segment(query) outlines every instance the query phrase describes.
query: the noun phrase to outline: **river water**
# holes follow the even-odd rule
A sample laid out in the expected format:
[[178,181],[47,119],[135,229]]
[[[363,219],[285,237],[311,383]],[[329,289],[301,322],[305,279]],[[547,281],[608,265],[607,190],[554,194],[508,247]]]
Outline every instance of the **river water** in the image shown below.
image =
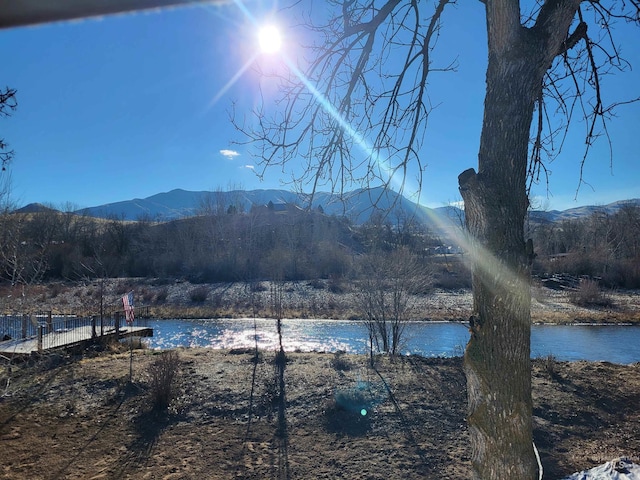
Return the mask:
[[[623,364],[640,362],[640,326],[534,325],[532,329],[531,349],[533,358],[552,355],[559,360],[575,360],[606,361]],[[147,341],[150,348],[203,347],[223,349],[253,347],[257,341],[259,349],[274,350],[278,343],[275,321],[271,319],[243,319],[179,320],[154,320],[148,324],[154,331],[154,336]],[[351,353],[368,353],[368,337],[364,323],[356,321],[284,319],[283,324],[283,344],[286,351],[313,351],[334,352],[340,350]],[[403,354],[415,354],[425,356],[461,356],[469,337],[468,329],[465,325],[453,322],[432,323],[422,322],[411,322],[406,325],[405,337],[406,341],[401,350]]]

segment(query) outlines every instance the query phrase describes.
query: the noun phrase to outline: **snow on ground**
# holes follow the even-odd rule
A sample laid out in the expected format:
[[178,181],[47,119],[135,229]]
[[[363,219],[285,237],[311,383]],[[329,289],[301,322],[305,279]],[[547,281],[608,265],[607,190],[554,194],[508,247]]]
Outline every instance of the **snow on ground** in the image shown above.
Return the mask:
[[640,465],[635,464],[629,459],[625,457],[621,457],[610,461],[604,464],[586,471],[575,473],[563,480],[640,480]]

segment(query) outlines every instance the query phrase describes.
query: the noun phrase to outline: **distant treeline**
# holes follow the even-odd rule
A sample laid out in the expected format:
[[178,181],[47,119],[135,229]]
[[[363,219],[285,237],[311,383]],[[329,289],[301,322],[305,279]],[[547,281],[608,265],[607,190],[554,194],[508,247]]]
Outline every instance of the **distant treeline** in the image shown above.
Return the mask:
[[389,252],[403,245],[413,252],[423,252],[441,242],[408,221],[399,228],[393,227],[381,217],[363,226],[356,227],[344,218],[324,215],[321,211],[303,211],[294,207],[279,212],[266,207],[242,214],[230,208],[222,213],[200,215],[162,223],[145,220],[133,222],[113,218],[107,220],[52,210],[23,214],[6,213],[0,217],[1,278],[16,283],[32,283],[42,280],[111,277],[160,277],[183,278],[196,282],[249,281],[271,279],[293,280],[327,278],[340,278],[353,274],[354,259],[373,251]]
[[540,273],[566,273],[578,276],[590,276],[599,278],[603,286],[629,288],[640,288],[640,206],[628,204],[621,207],[616,213],[610,214],[604,211],[597,211],[587,217],[552,223],[530,225],[530,236],[534,241],[534,247],[537,254],[534,271]]
[[[51,210],[18,214],[6,212],[0,215],[0,279],[17,284],[31,284],[46,280],[74,280],[107,277],[154,277],[183,278],[195,282],[253,281],[274,279],[303,280],[326,278],[356,278],[367,256],[383,256],[398,250],[411,255],[432,275],[436,286],[455,288],[470,285],[469,275],[458,256],[442,256],[449,242],[410,219],[393,219],[375,214],[368,223],[358,226],[341,217],[328,216],[319,211],[303,211],[294,207],[278,211],[266,207],[245,212],[230,209],[162,223],[142,219],[133,223],[116,218],[102,219]],[[603,285],[640,288],[640,207],[628,205],[615,214],[597,213],[585,218],[552,223],[529,224],[527,236],[533,239],[535,251],[534,272],[540,274],[565,273],[602,278]]]

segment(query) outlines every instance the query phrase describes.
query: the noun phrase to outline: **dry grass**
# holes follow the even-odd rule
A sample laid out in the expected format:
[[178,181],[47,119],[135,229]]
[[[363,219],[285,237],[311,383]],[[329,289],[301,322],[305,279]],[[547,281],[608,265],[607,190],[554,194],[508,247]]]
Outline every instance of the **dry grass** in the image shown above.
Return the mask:
[[611,296],[606,293],[599,285],[598,281],[590,279],[581,279],[579,285],[575,291],[571,293],[569,297],[571,302],[576,305],[584,307],[613,307],[613,302]]
[[[104,281],[104,304],[107,311],[121,309],[121,292],[133,290],[138,306],[148,306],[150,315],[155,318],[236,318],[267,317],[271,316],[268,282],[195,285],[188,282],[163,281],[143,279],[114,279]],[[607,292],[608,306],[590,304],[578,305],[572,303],[570,292],[552,290],[535,285],[532,289],[532,322],[537,323],[640,323],[640,293],[631,291]],[[96,314],[100,305],[99,283],[62,284],[58,282],[27,289],[25,297],[20,296],[21,291],[0,285],[0,313],[10,313],[20,305],[21,312],[34,313],[51,310],[54,314]],[[341,293],[332,293],[331,280],[308,282],[287,282],[283,298],[284,318],[355,319],[360,318],[352,290],[348,284],[342,284]],[[438,290],[430,294],[413,296],[408,320],[452,321],[466,321],[473,311],[471,290]],[[203,294],[194,297],[194,290]],[[14,301],[18,294],[20,302]]]
[[[256,363],[252,351],[232,353],[207,349],[181,349],[176,395],[167,412],[152,411],[146,372],[161,357],[148,351],[135,351],[133,384],[129,384],[129,353],[106,353],[79,361],[64,359],[45,368],[25,365],[14,367],[10,385],[0,404],[0,437],[3,459],[2,478],[130,478],[293,479],[348,478],[354,480],[437,479],[457,480],[471,477],[468,437],[465,421],[466,409],[465,381],[461,359],[407,357],[393,362],[382,357],[372,371],[365,355],[288,354],[284,376],[285,402],[281,402],[274,370],[274,352],[262,352]],[[549,357],[533,361],[534,438],[541,455],[546,478],[561,478],[624,454],[638,462],[640,447],[640,419],[637,407],[640,396],[639,366],[592,362],[561,362]],[[337,400],[346,400],[346,406],[373,406],[366,414],[339,406]],[[0,384],[4,387],[7,375],[0,370]]]
[[166,411],[175,393],[176,381],[180,364],[178,352],[171,350],[160,353],[154,361],[148,366],[147,371],[151,396],[151,400],[154,410],[161,411]]

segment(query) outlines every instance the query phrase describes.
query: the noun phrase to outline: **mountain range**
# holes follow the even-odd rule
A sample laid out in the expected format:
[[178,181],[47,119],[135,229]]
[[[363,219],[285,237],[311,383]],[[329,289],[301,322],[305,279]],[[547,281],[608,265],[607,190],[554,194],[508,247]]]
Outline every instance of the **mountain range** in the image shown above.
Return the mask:
[[[178,189],[144,198],[139,198],[80,209],[72,212],[99,218],[115,218],[125,220],[137,220],[143,218],[158,221],[167,221],[196,215],[200,213],[227,211],[231,206],[238,211],[250,212],[254,207],[263,207],[272,204],[277,207],[284,205],[294,205],[301,209],[321,209],[326,215],[344,216],[356,224],[366,223],[377,211],[392,221],[400,218],[419,215],[442,217],[449,215],[451,209],[458,211],[456,207],[444,207],[436,209],[425,209],[396,192],[381,188],[360,189],[340,194],[318,192],[313,196],[285,190],[269,189],[223,191],[190,191]],[[49,208],[39,204],[30,204],[15,211],[24,213],[38,211]]]
[[[249,211],[253,208],[269,205],[295,205],[301,208],[321,209],[327,215],[345,216],[355,224],[366,223],[376,212],[386,216],[391,223],[403,218],[416,217],[428,225],[448,220],[459,223],[464,216],[463,211],[452,205],[433,209],[420,206],[398,193],[381,188],[361,189],[341,194],[318,192],[312,198],[307,194],[302,194],[286,190],[272,189],[221,191],[191,191],[177,189],[143,198],[139,198],[80,209],[76,213],[102,218],[116,218],[126,220],[137,220],[143,218],[159,221],[166,221],[195,215],[208,211],[225,211],[231,206],[240,211]],[[530,211],[530,219],[536,222],[553,222],[578,218],[588,216],[597,211],[603,211],[612,215],[624,206],[629,204],[640,206],[640,198],[615,202],[602,206],[583,206],[561,211]],[[30,204],[16,211],[21,212],[31,212],[49,208],[38,204]]]

